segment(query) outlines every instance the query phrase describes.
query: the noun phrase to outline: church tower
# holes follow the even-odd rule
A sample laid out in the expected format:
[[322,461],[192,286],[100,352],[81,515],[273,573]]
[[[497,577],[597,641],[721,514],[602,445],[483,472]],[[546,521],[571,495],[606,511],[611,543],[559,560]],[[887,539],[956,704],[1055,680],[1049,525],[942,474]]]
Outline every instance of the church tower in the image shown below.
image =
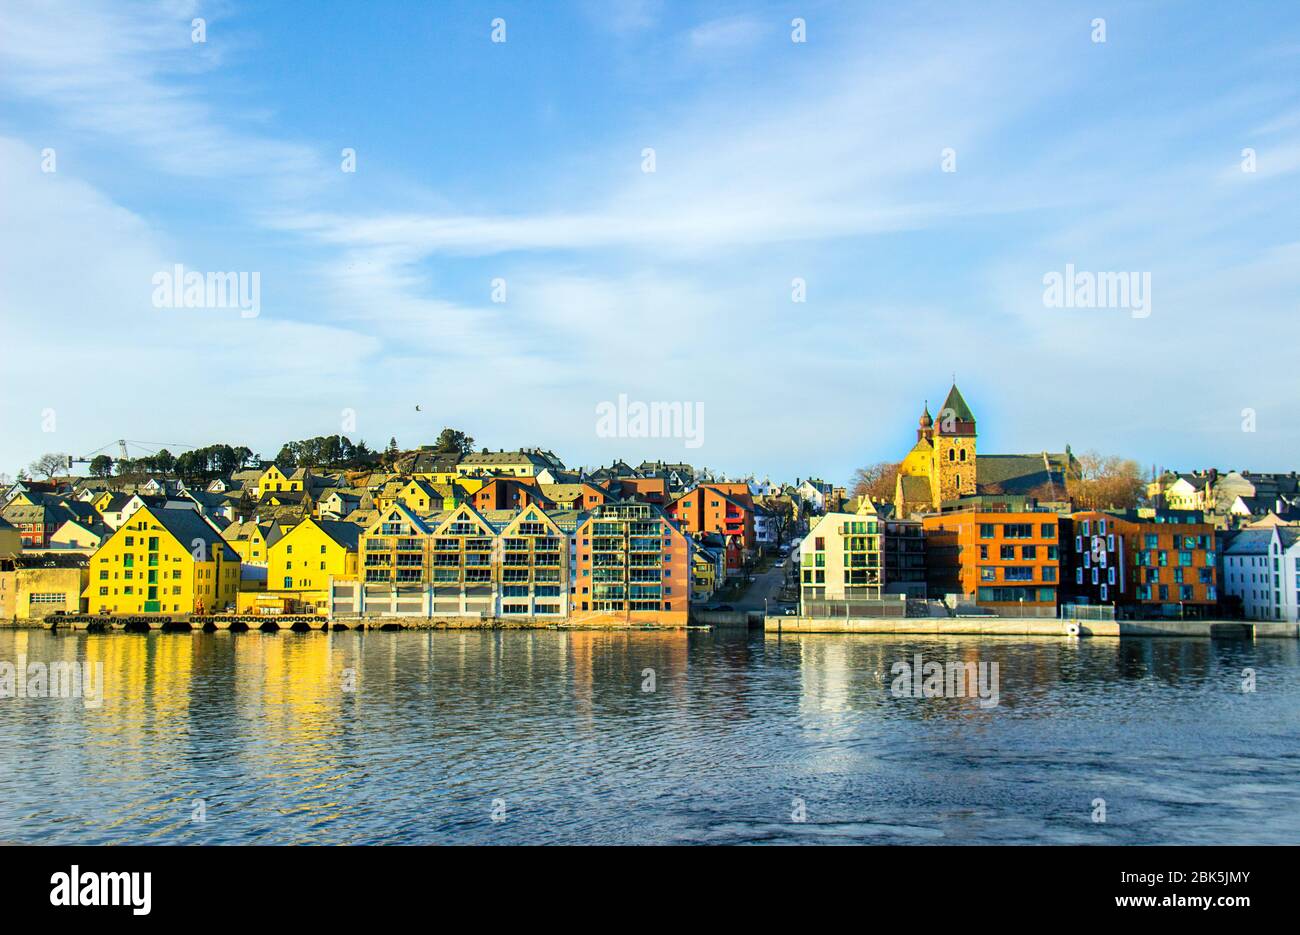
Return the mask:
[[933,454],[934,462],[930,480],[933,506],[937,509],[942,502],[976,494],[976,420],[954,382],[932,425]]

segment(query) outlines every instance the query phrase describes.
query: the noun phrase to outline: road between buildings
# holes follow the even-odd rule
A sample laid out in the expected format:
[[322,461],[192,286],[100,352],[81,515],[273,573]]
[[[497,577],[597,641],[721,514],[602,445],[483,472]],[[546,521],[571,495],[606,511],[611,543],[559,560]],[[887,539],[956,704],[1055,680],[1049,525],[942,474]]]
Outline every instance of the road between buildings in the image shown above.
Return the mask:
[[787,558],[778,563],[774,563],[769,570],[759,575],[743,597],[734,603],[736,611],[763,611],[765,607],[765,599],[769,599],[768,610],[776,613],[776,601],[785,573]]

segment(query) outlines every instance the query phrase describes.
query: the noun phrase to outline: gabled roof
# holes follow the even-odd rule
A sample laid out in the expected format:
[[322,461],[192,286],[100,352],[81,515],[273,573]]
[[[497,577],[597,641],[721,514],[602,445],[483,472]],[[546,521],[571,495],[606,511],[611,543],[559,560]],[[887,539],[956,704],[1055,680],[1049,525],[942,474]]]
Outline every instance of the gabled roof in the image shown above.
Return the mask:
[[334,542],[349,551],[357,551],[359,547],[359,540],[363,530],[356,524],[343,521],[317,520],[308,520],[317,526]]
[[[136,521],[140,514],[145,512],[178,540],[185,549],[191,549],[195,540],[200,540],[204,542],[210,554],[219,549],[224,560],[239,561],[238,556],[222,536],[220,532],[195,511],[190,509],[156,509],[145,507],[132,517],[131,523]],[[130,528],[125,525],[122,529]]]

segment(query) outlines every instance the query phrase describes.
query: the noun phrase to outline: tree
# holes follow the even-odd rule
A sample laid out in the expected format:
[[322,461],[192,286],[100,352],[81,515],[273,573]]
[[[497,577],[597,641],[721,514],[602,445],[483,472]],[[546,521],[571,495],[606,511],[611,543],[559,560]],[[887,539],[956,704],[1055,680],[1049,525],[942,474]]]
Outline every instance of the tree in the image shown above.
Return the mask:
[[1067,489],[1077,509],[1086,510],[1109,509],[1130,509],[1138,506],[1145,487],[1141,468],[1136,461],[1113,455],[1103,456],[1094,451],[1090,451],[1078,457],[1079,470],[1077,476],[1067,481]]
[[879,462],[857,470],[853,479],[851,497],[869,496],[875,501],[892,501],[895,493],[896,479],[901,464],[893,462]]
[[30,464],[30,468],[32,472],[43,476],[48,480],[53,478],[59,471],[67,469],[70,455],[56,453],[46,453]]
[[778,547],[785,541],[788,534],[792,531],[794,508],[792,501],[786,496],[760,498],[761,504],[771,512],[771,522]]
[[93,458],[89,465],[89,471],[92,476],[103,478],[111,476],[113,469],[113,459],[109,456],[100,454]]
[[473,452],[474,439],[461,431],[448,428],[444,428],[435,443],[434,448],[438,453],[455,453],[463,456]]

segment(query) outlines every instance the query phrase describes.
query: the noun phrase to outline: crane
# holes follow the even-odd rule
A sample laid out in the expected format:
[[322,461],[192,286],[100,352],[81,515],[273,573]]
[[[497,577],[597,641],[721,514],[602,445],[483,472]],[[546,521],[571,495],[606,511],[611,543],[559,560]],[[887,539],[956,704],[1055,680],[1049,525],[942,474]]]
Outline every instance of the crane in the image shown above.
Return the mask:
[[116,443],[119,453],[119,461],[132,461],[128,445],[134,446],[142,451],[143,455],[155,455],[159,449],[193,449],[197,446],[175,443],[163,443],[145,442],[133,440],[119,439],[102,446],[81,457],[68,456],[68,464],[69,470],[74,463],[89,463],[97,456]]

